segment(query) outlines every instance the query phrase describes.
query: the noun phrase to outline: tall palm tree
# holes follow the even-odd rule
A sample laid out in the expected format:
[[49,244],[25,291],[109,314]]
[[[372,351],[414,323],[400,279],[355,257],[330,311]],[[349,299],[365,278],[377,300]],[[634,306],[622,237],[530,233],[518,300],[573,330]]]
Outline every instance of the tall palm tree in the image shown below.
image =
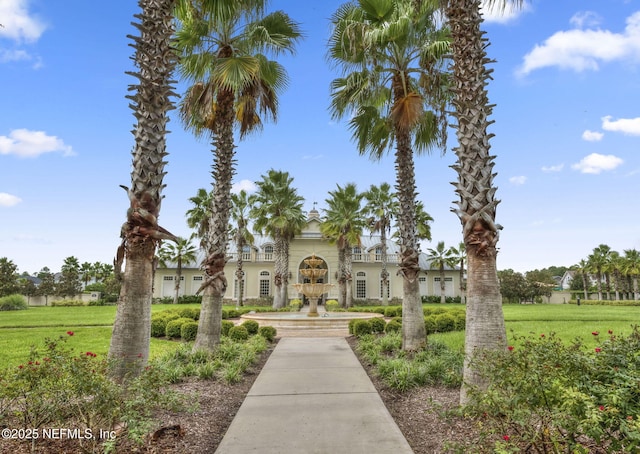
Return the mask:
[[280,64],[267,58],[266,54],[278,55],[284,52],[293,52],[295,43],[301,35],[297,24],[281,11],[265,15],[266,0],[223,0],[215,2],[203,0],[179,0],[177,11],[178,29],[176,42],[181,55],[180,72],[192,84],[181,103],[180,112],[183,123],[197,135],[210,135],[214,146],[213,185],[212,204],[206,242],[207,255],[203,263],[205,275],[202,311],[194,349],[214,350],[220,341],[222,301],[227,285],[224,269],[227,259],[228,230],[230,213],[231,181],[235,172],[234,159],[234,127],[238,128],[240,139],[262,127],[262,118],[277,118],[277,94],[286,84],[286,73]]
[[371,185],[369,190],[365,191],[363,195],[366,201],[364,208],[364,215],[368,217],[368,228],[373,233],[380,233],[381,253],[381,265],[382,269],[380,274],[382,287],[382,305],[388,305],[389,283],[389,274],[387,270],[388,255],[387,236],[390,232],[391,227],[391,223],[398,210],[398,205],[396,196],[391,190],[391,186],[385,182],[379,186]]
[[441,0],[451,32],[451,46],[453,61],[453,102],[458,143],[454,150],[458,161],[453,167],[459,175],[455,188],[459,198],[455,212],[461,221],[463,237],[467,254],[467,303],[466,312],[464,384],[461,389],[461,403],[467,403],[467,386],[481,386],[486,385],[472,367],[470,360],[477,350],[498,350],[506,348],[506,332],[496,265],[498,234],[501,227],[496,221],[496,208],[499,202],[495,197],[496,188],[493,182],[494,157],[489,152],[490,148],[488,128],[493,107],[488,98],[487,85],[492,71],[486,65],[491,62],[486,53],[487,41],[481,28],[483,19],[480,11],[481,3],[503,5],[510,3],[520,5],[523,0]]
[[624,250],[624,261],[625,259],[624,270],[625,274],[631,277],[632,281],[633,293],[633,299],[637,302],[640,298],[638,282],[638,279],[640,275],[640,252],[635,249]]
[[129,73],[139,81],[130,87],[134,94],[128,96],[137,122],[134,132],[135,140],[130,188],[122,187],[127,191],[130,206],[127,212],[127,219],[121,230],[122,243],[118,249],[114,265],[116,275],[120,277],[122,261],[126,260],[115,321],[109,351],[112,362],[112,376],[118,380],[124,380],[127,375],[137,376],[145,366],[149,355],[151,307],[153,288],[153,274],[156,248],[161,240],[175,241],[177,238],[158,225],[162,195],[165,159],[167,155],[165,138],[167,131],[168,111],[174,108],[171,82],[176,59],[172,46],[174,0],[139,0],[141,14],[136,16],[141,22],[135,25],[141,35],[133,38],[137,71]]
[[419,254],[415,217],[416,191],[413,153],[427,150],[435,146],[442,146],[446,136],[446,118],[440,111],[443,107],[442,99],[436,99],[433,87],[421,82],[432,79],[449,48],[446,31],[437,28],[434,9],[430,2],[417,2],[413,0],[359,0],[342,5],[331,18],[334,28],[329,44],[329,58],[342,69],[345,76],[334,80],[331,85],[331,108],[334,118],[351,117],[350,128],[359,152],[377,159],[395,147],[396,187],[399,202],[400,252],[399,272],[403,275],[403,350],[416,350],[427,341],[419,290]]
[[583,294],[584,300],[588,300],[588,293],[590,281],[588,277],[590,270],[590,266],[588,261],[581,259],[580,262],[572,267],[575,271],[581,275],[583,286]]
[[182,274],[182,270],[183,264],[195,262],[197,253],[197,248],[192,243],[194,236],[193,234],[188,238],[183,238],[179,237],[177,243],[163,243],[158,252],[159,264],[167,269],[175,263],[176,269],[173,304],[178,304]]
[[253,207],[250,212],[250,216],[254,221],[254,230],[259,233],[269,235],[274,241],[274,293],[273,308],[278,309],[288,305],[289,253],[289,243],[295,236],[301,232],[306,223],[306,218],[302,209],[304,199],[297,194],[297,190],[292,187],[293,179],[287,172],[270,169],[266,175],[262,175],[262,180],[256,183],[258,190],[251,197]]
[[231,229],[231,234],[235,240],[237,260],[236,265],[237,295],[237,302],[238,306],[243,306],[244,281],[243,262],[243,255],[244,247],[253,243],[254,238],[249,228],[249,214],[252,205],[252,201],[245,190],[241,190],[240,192],[231,194],[231,217],[234,223]]
[[366,221],[362,211],[362,204],[363,194],[358,192],[355,183],[349,183],[342,187],[337,184],[337,189],[329,192],[329,198],[325,200],[327,206],[324,218],[320,226],[320,231],[330,244],[336,244],[338,251],[338,269],[339,303],[341,307],[346,308],[353,306],[351,287],[352,277],[352,247],[362,245],[360,240]]
[[464,276],[465,276],[465,271],[466,251],[464,242],[460,242],[458,247],[452,247],[452,253],[454,257],[455,264],[459,266],[459,286],[462,303],[465,299],[465,290],[466,288]]
[[444,241],[437,242],[436,248],[429,248],[427,257],[430,263],[430,269],[439,269],[440,286],[441,302],[443,305],[446,301],[445,289],[446,291],[445,280],[445,267],[453,267],[455,258],[453,248],[446,248]]
[[609,246],[605,244],[598,245],[588,257],[589,268],[591,272],[595,274],[598,294],[598,299],[603,300],[603,289],[602,282],[608,266],[611,250]]
[[196,235],[200,240],[200,246],[207,250],[206,240],[209,229],[209,222],[211,218],[212,192],[207,192],[204,188],[199,188],[196,195],[188,199],[194,206],[187,211],[186,214],[187,225],[191,228],[196,230]]
[[80,266],[79,272],[83,283],[83,290],[87,286],[89,281],[91,280],[93,272],[93,267],[91,263],[89,262],[83,262]]

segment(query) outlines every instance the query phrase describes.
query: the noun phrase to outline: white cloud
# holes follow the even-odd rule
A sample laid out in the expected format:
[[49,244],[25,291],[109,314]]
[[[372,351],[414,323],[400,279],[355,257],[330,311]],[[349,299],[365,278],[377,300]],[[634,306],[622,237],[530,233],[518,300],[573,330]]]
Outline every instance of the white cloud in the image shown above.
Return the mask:
[[22,200],[18,197],[14,195],[2,192],[0,192],[0,207],[9,207],[14,206],[20,203]]
[[582,139],[586,141],[592,142],[596,142],[601,140],[603,138],[604,134],[600,132],[595,131],[585,130],[582,135]]
[[575,14],[570,20],[570,24],[576,27],[576,28],[595,27],[599,25],[601,21],[601,17],[597,13],[590,11],[583,11]]
[[66,145],[62,140],[55,136],[49,136],[43,131],[32,131],[25,129],[17,129],[10,132],[9,136],[0,136],[0,155],[8,155],[12,154],[24,158],[30,158],[37,157],[42,154],[52,152],[62,152],[63,156],[71,156],[75,155],[71,146]]
[[603,171],[613,170],[624,162],[622,159],[613,155],[603,155],[596,153],[592,153],[584,158],[579,162],[572,165],[572,168],[581,172],[581,173],[594,174],[599,174]]
[[[575,29],[557,32],[545,40],[543,44],[536,45],[533,50],[524,56],[524,62],[517,71],[519,75],[524,76],[537,69],[554,66],[563,69],[567,69],[579,72],[599,69],[600,64],[615,61],[640,61],[640,11],[628,17],[626,21],[627,25],[622,33],[615,33],[607,30],[595,29]],[[586,25],[593,26],[594,20],[586,20],[586,17],[573,16],[572,24],[581,26]]]
[[481,4],[481,12],[485,22],[498,23],[506,23],[517,19],[518,17],[531,9],[531,5],[527,1],[523,2],[521,8],[517,8],[511,3],[509,1],[503,9],[501,2],[487,2],[487,0],[483,0]]
[[248,194],[249,193],[255,192],[257,188],[254,182],[246,179],[245,179],[233,184],[232,187],[232,193],[238,194],[241,190],[245,190]]
[[304,160],[316,160],[324,158],[324,156],[323,154],[320,154],[316,155],[305,155],[301,158]]
[[627,135],[640,135],[640,117],[629,119],[624,119],[612,120],[612,116],[606,116],[602,118],[602,128],[608,131],[621,132]]
[[28,0],[2,0],[0,3],[0,16],[3,27],[0,27],[0,37],[7,38],[19,42],[25,41],[30,42],[37,41],[46,28],[45,24],[32,13],[28,12]]
[[542,167],[542,171],[545,172],[559,172],[564,169],[564,164],[558,164],[560,165],[544,166]]
[[509,182],[515,185],[523,185],[527,181],[527,177],[525,176],[516,176],[509,178]]

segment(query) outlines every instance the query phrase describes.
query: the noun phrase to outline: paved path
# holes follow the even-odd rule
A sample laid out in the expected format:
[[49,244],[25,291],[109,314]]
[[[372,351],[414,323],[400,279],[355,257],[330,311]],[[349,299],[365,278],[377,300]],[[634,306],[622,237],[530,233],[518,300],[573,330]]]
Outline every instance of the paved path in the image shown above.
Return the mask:
[[383,403],[375,388],[344,337],[285,337],[281,338],[250,390],[216,452],[220,454],[242,454],[246,453],[279,454],[408,454],[413,452]]

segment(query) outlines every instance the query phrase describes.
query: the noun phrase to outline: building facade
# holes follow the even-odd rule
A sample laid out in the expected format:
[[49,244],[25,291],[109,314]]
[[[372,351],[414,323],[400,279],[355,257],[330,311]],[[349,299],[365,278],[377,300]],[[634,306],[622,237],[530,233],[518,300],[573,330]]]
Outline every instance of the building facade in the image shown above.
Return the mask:
[[[304,260],[314,255],[324,261],[319,267],[327,269],[323,283],[334,284],[330,291],[323,296],[323,300],[338,298],[337,274],[338,268],[338,252],[336,246],[323,239],[320,229],[321,220],[317,211],[313,209],[309,214],[307,224],[303,231],[292,240],[289,251],[289,276],[288,299],[303,298],[291,284],[306,282],[299,270],[306,267]],[[248,300],[272,297],[274,289],[274,244],[272,239],[265,236],[255,235],[253,244],[245,247],[242,258],[244,275],[243,299]],[[381,280],[382,262],[382,249],[379,236],[362,235],[361,246],[353,247],[352,264],[352,293],[354,300],[382,300],[383,285]],[[179,295],[194,295],[203,283],[204,275],[200,267],[205,252],[201,252],[194,263],[183,264]],[[387,241],[387,270],[389,274],[388,298],[402,298],[403,290],[402,277],[397,274],[399,257],[399,246],[391,241]],[[175,293],[176,269],[172,267],[159,267],[156,271],[154,281],[154,298],[173,297]],[[419,278],[421,295],[440,295],[440,271],[431,269],[425,254],[420,255],[420,266],[423,271]],[[230,258],[225,267],[225,273],[228,283],[225,300],[232,301],[237,300],[238,292],[238,283],[236,277],[237,256],[234,242],[229,242]],[[445,295],[453,297],[460,296],[459,270],[449,268],[445,270]]]

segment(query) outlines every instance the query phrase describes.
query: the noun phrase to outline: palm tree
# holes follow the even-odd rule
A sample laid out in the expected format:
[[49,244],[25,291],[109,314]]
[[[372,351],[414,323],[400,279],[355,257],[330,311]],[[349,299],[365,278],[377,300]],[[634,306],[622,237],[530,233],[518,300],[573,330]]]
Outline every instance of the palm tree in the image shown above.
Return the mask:
[[172,46],[174,0],[138,0],[142,11],[137,17],[141,22],[135,25],[140,32],[140,37],[133,37],[135,52],[134,60],[138,70],[130,73],[139,81],[130,87],[134,94],[129,96],[137,122],[134,132],[135,142],[131,175],[131,188],[123,187],[128,193],[130,207],[127,213],[127,220],[121,230],[122,242],[118,250],[114,264],[116,275],[120,277],[122,261],[126,258],[126,262],[109,352],[113,367],[111,373],[115,379],[122,380],[129,375],[136,376],[144,369],[149,355],[151,306],[152,298],[154,259],[156,248],[161,240],[177,240],[174,236],[158,225],[158,219],[161,203],[166,152],[167,112],[173,108],[171,81],[176,59]]
[[[433,80],[439,65],[449,48],[445,30],[437,30],[434,7],[428,2],[417,2],[413,0],[361,0],[342,5],[331,19],[334,27],[329,46],[329,58],[343,69],[345,76],[334,80],[331,85],[331,109],[334,118],[350,117],[350,128],[359,152],[378,159],[395,146],[396,188],[399,203],[400,253],[399,271],[403,277],[403,350],[416,350],[427,341],[419,290],[419,254],[415,217],[416,191],[413,153],[427,150],[434,146],[442,146],[446,137],[446,116],[441,114],[443,99],[436,97],[432,86],[422,82]],[[438,108],[437,114],[426,108]]]
[[325,211],[325,215],[320,227],[320,231],[330,244],[336,244],[338,251],[338,267],[339,303],[341,307],[348,308],[353,305],[351,288],[352,276],[352,247],[361,245],[360,238],[365,225],[365,218],[362,211],[362,205],[363,194],[358,193],[355,183],[349,183],[342,187],[337,184],[337,189],[329,192],[330,198],[325,200],[328,207]]
[[588,262],[590,272],[595,273],[596,281],[599,301],[603,299],[603,293],[602,282],[604,275],[604,271],[608,265],[610,250],[611,252],[609,245],[602,244],[592,250],[594,251],[589,255],[587,260]]
[[262,117],[275,119],[277,114],[277,94],[286,85],[286,73],[280,64],[267,58],[266,53],[275,55],[293,51],[295,43],[301,35],[297,24],[281,11],[264,15],[266,0],[223,0],[215,2],[200,0],[179,0],[177,14],[179,29],[176,35],[176,44],[181,55],[180,70],[183,77],[193,83],[181,103],[180,112],[183,123],[198,136],[210,135],[214,146],[213,183],[212,203],[206,241],[207,255],[202,265],[206,276],[201,290],[204,290],[201,316],[194,349],[214,350],[220,341],[222,301],[228,284],[223,270],[227,260],[228,231],[231,201],[231,181],[235,172],[234,159],[234,126],[239,130],[240,139],[262,127]]
[[624,261],[625,259],[624,269],[624,273],[631,277],[633,284],[633,297],[635,301],[638,301],[640,298],[638,282],[638,278],[640,275],[640,252],[635,249],[624,250]]
[[430,269],[439,269],[440,281],[441,302],[443,305],[446,301],[445,288],[446,290],[445,281],[445,267],[454,267],[454,252],[452,248],[446,248],[444,241],[439,241],[435,249],[429,247],[427,257],[430,263]]
[[380,232],[381,254],[381,265],[382,269],[380,274],[382,287],[382,305],[388,305],[389,283],[389,274],[387,270],[387,265],[388,259],[387,252],[388,248],[387,243],[387,235],[390,231],[391,227],[391,222],[398,210],[398,205],[395,193],[391,192],[391,186],[385,182],[379,186],[371,185],[369,190],[363,193],[366,202],[363,215],[368,216],[368,224],[369,230],[373,233]]
[[80,266],[79,270],[83,284],[83,290],[88,284],[88,283],[91,279],[93,272],[93,267],[91,263],[87,262],[83,262]]
[[464,295],[466,287],[464,281],[465,271],[466,251],[464,242],[460,242],[457,248],[452,246],[451,250],[454,257],[454,261],[459,267],[459,285],[462,302],[464,302],[465,298]]
[[187,239],[179,237],[177,243],[166,243],[161,246],[158,252],[159,264],[165,268],[169,268],[174,264],[176,265],[175,290],[173,304],[178,304],[180,290],[180,286],[182,274],[182,267],[184,263],[193,263],[196,259],[197,249],[192,243],[194,236],[193,234]]
[[253,207],[250,212],[250,216],[254,221],[254,230],[259,233],[269,235],[274,241],[274,293],[273,308],[278,309],[288,305],[289,251],[289,244],[295,235],[299,234],[306,223],[306,218],[302,209],[304,199],[298,195],[296,189],[292,187],[293,178],[287,172],[270,169],[267,174],[262,176],[262,180],[256,183],[258,188],[257,192],[251,196]]
[[187,211],[186,214],[187,225],[191,228],[196,230],[196,235],[200,240],[200,246],[207,250],[206,240],[209,229],[209,221],[211,218],[212,192],[207,192],[204,188],[199,188],[196,195],[188,199],[194,206]]
[[590,267],[589,263],[582,258],[578,264],[574,265],[573,269],[578,273],[580,273],[583,285],[583,292],[584,300],[588,299],[589,282],[588,275],[590,271]]
[[231,229],[231,234],[235,240],[237,260],[236,273],[236,279],[238,284],[237,291],[237,295],[238,306],[243,306],[244,279],[243,264],[243,252],[245,245],[253,243],[254,238],[248,227],[249,218],[249,214],[252,204],[250,198],[245,190],[241,190],[238,194],[231,194],[231,217],[235,224]]
[[[506,332],[496,265],[498,234],[501,226],[495,222],[496,208],[499,202],[495,197],[496,188],[493,182],[494,157],[489,152],[491,135],[487,132],[493,107],[489,102],[486,87],[492,71],[485,66],[492,61],[486,55],[487,41],[481,28],[483,19],[479,9],[483,0],[440,0],[444,7],[451,33],[451,46],[453,61],[453,102],[458,144],[454,149],[458,161],[453,167],[459,175],[455,187],[459,198],[455,212],[461,221],[464,241],[467,254],[467,321],[465,333],[465,363],[463,371],[464,384],[461,389],[461,403],[467,403],[467,386],[485,386],[483,382],[471,365],[470,360],[477,350],[500,350],[506,348]],[[508,3],[521,4],[523,0],[484,0],[485,5],[497,4],[504,6]]]

